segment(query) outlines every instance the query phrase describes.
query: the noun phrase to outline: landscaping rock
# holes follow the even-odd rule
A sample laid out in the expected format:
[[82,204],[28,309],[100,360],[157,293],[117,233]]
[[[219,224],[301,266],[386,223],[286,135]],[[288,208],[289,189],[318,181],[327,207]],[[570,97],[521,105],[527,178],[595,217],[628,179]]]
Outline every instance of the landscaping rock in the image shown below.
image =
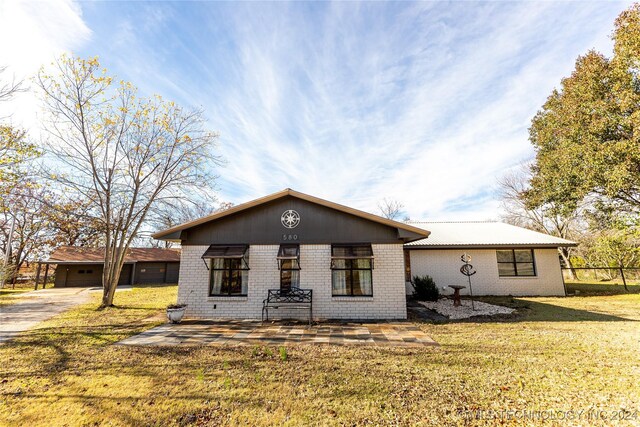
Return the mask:
[[424,301],[418,302],[423,306],[440,314],[447,317],[451,320],[465,319],[476,316],[491,316],[498,315],[511,314],[516,310],[511,308],[486,303],[477,301],[474,300],[475,310],[472,309],[472,305],[470,300],[463,300],[461,306],[457,307],[453,307],[453,300],[446,298],[442,298],[436,302]]

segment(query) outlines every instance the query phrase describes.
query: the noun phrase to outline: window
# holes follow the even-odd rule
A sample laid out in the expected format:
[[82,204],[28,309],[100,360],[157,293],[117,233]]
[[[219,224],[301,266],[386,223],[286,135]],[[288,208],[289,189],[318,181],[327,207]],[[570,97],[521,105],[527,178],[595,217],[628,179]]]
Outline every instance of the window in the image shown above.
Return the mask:
[[248,262],[248,245],[211,245],[201,257],[210,271],[210,281],[209,296],[247,296],[249,263]]
[[93,272],[93,270],[89,270],[91,269],[87,270],[86,269],[86,274],[92,274]]
[[236,258],[212,258],[211,265],[210,296],[247,296],[248,274],[248,269],[243,264],[242,259]]
[[358,245],[332,245],[332,258],[331,262],[332,276],[332,296],[372,296],[372,280],[373,258],[372,248],[370,244],[362,244]]
[[298,288],[300,287],[300,254],[299,245],[295,244],[282,244],[280,246],[277,258],[280,271],[280,290],[287,292],[293,287]]
[[85,270],[79,270],[78,273],[81,274],[85,274]]
[[511,249],[507,250],[496,250],[499,276],[504,277],[536,276],[536,272],[533,253],[533,249]]

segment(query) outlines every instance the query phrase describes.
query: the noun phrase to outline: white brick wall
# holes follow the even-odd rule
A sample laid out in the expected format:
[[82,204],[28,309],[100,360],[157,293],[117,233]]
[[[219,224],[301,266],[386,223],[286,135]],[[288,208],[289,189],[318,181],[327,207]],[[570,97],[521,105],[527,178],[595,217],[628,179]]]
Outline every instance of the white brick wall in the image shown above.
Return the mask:
[[[410,250],[411,275],[430,275],[442,292],[442,286],[457,284],[468,286],[467,278],[459,270],[462,264],[460,258],[463,253],[468,253],[472,257],[471,263],[478,272],[471,277],[474,295],[511,295],[518,296],[551,295],[565,295],[557,249],[535,249],[534,254],[537,276],[533,277],[498,277],[496,250],[492,249],[474,249],[436,250]],[[468,295],[468,289],[464,289],[460,293]],[[452,293],[451,289],[447,288],[445,293]],[[409,285],[407,291],[413,291]]]
[[[401,244],[374,244],[373,297],[352,298],[348,297],[332,297],[331,292],[330,245],[301,245],[301,256],[300,287],[306,289],[313,289],[313,311],[315,319],[406,319],[406,310],[403,250]],[[280,277],[276,259],[279,245],[251,245],[249,251],[249,277],[247,297],[208,297],[209,273],[201,257],[208,246],[182,246],[178,298],[179,302],[188,304],[187,316],[199,318],[240,318],[257,319],[261,317],[262,302],[267,294],[267,289],[279,289]],[[279,310],[270,310],[270,318],[285,317],[305,318],[308,314],[305,310]]]

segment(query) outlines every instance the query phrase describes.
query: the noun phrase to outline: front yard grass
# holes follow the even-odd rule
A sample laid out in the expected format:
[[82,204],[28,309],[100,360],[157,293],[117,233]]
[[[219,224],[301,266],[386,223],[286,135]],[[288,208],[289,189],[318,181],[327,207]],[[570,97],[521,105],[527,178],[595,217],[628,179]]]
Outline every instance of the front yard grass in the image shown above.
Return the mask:
[[33,290],[32,286],[28,288],[27,287],[23,287],[12,289],[11,289],[10,285],[0,290],[0,306],[5,305],[11,304],[16,301],[16,297],[21,296],[19,295]]
[[[141,287],[115,295],[118,307],[97,311],[98,294],[91,304],[80,306],[51,320],[0,348],[0,425],[218,425],[222,424],[241,425],[445,425],[496,424],[494,419],[468,420],[472,410],[543,410],[556,411],[602,409],[609,411],[625,410],[628,417],[640,424],[640,388],[636,387],[640,373],[640,295],[627,295],[557,298],[504,298],[495,302],[518,307],[521,313],[514,321],[474,323],[419,324],[441,347],[413,348],[349,347],[310,345],[288,346],[284,358],[277,347],[233,347],[147,348],[111,345],[118,341],[163,322],[163,307],[175,301],[176,287]],[[573,425],[612,425],[608,414],[601,420],[574,420]],[[520,419],[521,423],[540,424],[540,420]]]
[[579,294],[586,295],[610,295],[632,293],[640,293],[640,284],[635,281],[627,281],[627,290],[622,283],[614,283],[595,281],[571,282],[567,281],[565,285],[568,294],[571,295]]

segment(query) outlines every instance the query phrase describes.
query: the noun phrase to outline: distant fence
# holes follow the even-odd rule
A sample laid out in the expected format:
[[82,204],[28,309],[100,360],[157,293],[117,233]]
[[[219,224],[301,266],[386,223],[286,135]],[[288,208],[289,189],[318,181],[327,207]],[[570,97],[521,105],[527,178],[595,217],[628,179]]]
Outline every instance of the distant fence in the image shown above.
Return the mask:
[[626,291],[629,291],[628,285],[640,285],[640,267],[582,267],[576,268],[562,267],[562,272],[565,283],[585,283],[609,285],[622,285]]

